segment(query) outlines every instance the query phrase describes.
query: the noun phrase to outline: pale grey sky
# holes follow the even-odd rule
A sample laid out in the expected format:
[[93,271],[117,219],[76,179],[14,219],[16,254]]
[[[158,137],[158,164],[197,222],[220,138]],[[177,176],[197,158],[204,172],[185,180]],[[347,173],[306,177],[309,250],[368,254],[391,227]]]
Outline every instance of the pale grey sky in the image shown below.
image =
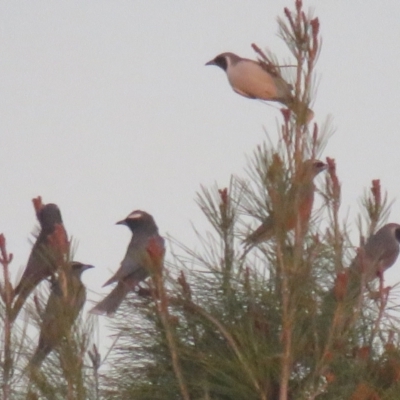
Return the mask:
[[[14,252],[13,270],[23,268],[30,251],[29,237],[36,222],[31,201],[37,195],[60,206],[68,232],[79,242],[76,259],[96,265],[96,269],[85,274],[83,279],[90,289],[100,292],[100,287],[119,266],[130,237],[129,230],[113,224],[135,209],[143,209],[153,214],[163,235],[167,233],[190,245],[196,243],[190,220],[202,231],[209,228],[193,200],[201,184],[208,186],[216,181],[222,186],[228,185],[230,173],[243,174],[246,158],[265,137],[264,128],[276,139],[276,120],[281,114],[274,108],[236,95],[230,88],[222,70],[203,65],[219,53],[229,51],[251,58],[256,58],[250,46],[252,42],[274,51],[281,60],[290,55],[277,36],[276,18],[286,6],[293,8],[291,0],[234,1],[230,0],[175,1],[8,1],[0,2],[0,231],[6,235],[9,252]],[[323,45],[317,69],[319,82],[315,105],[316,121],[321,124],[330,113],[336,130],[323,155],[335,158],[343,188],[343,216],[358,209],[357,200],[373,178],[380,178],[391,198],[399,198],[400,92],[400,3],[396,0],[379,1],[315,0],[303,2],[320,18]],[[400,204],[397,200],[389,220],[400,223]],[[400,266],[398,262],[389,273],[397,278]]]

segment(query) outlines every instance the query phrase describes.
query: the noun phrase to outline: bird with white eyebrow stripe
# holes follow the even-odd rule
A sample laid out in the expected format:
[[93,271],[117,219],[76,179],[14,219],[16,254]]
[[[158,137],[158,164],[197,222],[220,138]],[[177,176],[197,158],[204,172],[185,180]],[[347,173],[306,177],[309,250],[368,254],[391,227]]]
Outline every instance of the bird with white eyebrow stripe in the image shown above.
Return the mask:
[[149,275],[149,268],[147,264],[149,261],[147,250],[151,240],[155,240],[160,248],[164,249],[164,239],[159,235],[157,226],[152,216],[144,211],[139,210],[135,210],[122,221],[117,222],[117,224],[128,226],[132,233],[132,237],[123,260],[120,267],[116,272],[103,286],[106,286],[117,281],[116,287],[101,301],[91,310],[92,313],[109,315],[115,312],[123,300],[130,291],[134,290],[138,283],[146,279]]

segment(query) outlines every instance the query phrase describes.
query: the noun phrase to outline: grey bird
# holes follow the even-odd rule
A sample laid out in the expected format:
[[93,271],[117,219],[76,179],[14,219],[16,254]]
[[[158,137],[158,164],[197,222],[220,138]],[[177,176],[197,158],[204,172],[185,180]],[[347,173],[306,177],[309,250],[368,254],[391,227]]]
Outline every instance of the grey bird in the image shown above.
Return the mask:
[[41,230],[32,249],[25,269],[20,281],[14,290],[14,297],[18,295],[13,306],[11,318],[15,319],[27,298],[34,289],[40,282],[53,274],[57,270],[57,265],[55,261],[58,250],[54,248],[52,243],[49,239],[54,232],[57,225],[61,226],[64,233],[66,245],[68,245],[68,239],[64,228],[60,210],[56,204],[49,203],[45,205],[37,212],[37,216]]
[[[335,335],[340,336],[345,330],[349,330],[355,322],[354,315],[354,307],[358,307],[358,301],[359,297],[368,284],[378,277],[395,263],[399,254],[400,232],[400,225],[395,223],[388,223],[381,228],[374,234],[369,237],[365,245],[361,246],[356,256],[351,263],[345,274],[338,275],[333,288],[326,295],[323,299],[320,316],[323,320],[321,326],[330,327],[335,326]],[[345,302],[346,306],[341,313],[335,314],[338,301]],[[326,332],[321,337],[323,340],[331,335]],[[341,277],[346,279],[338,279]]]
[[93,268],[93,266],[74,261],[70,263],[69,268],[58,274],[58,278],[53,282],[50,295],[44,312],[42,318],[41,329],[37,348],[30,362],[30,366],[38,368],[50,352],[61,343],[62,340],[68,336],[75,321],[84,305],[86,298],[86,289],[81,280],[81,274],[88,269]]
[[264,65],[260,62],[245,58],[242,58],[231,52],[226,52],[217,56],[212,60],[204,65],[216,65],[225,71],[229,82],[233,90],[237,93],[248,98],[279,102],[286,106],[298,115],[302,113],[306,112],[305,117],[308,123],[313,117],[314,113],[303,105],[296,105],[294,99],[292,92],[292,86],[285,81],[280,75],[271,73],[272,71],[267,70]]
[[365,275],[365,284],[382,275],[384,271],[391,267],[397,259],[399,254],[400,232],[400,225],[396,223],[388,223],[381,228],[374,234],[369,237],[365,245],[361,248],[359,252],[352,262],[349,268],[350,274],[350,279],[355,276]]
[[115,282],[117,283],[114,289],[100,302],[91,310],[92,313],[109,315],[114,313],[120,305],[123,300],[130,291],[134,290],[138,283],[146,279],[150,273],[148,264],[149,260],[147,250],[151,239],[156,241],[160,248],[164,249],[164,239],[159,235],[157,226],[152,216],[146,212],[139,210],[135,210],[123,220],[116,223],[128,226],[132,233],[132,237],[123,260],[120,267],[117,271],[103,286],[103,287]]

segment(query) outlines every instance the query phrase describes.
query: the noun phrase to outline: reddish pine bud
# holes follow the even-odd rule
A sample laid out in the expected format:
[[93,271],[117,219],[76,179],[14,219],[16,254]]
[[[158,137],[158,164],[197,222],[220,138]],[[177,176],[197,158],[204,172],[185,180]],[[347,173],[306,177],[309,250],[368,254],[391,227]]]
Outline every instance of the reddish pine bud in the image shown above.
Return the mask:
[[37,196],[39,197],[32,199],[32,200],[36,214],[44,207],[41,196]]
[[228,193],[228,189],[226,188],[222,189],[219,189],[218,191],[220,196],[221,202],[222,203],[221,206],[227,206],[229,198]]
[[312,29],[312,33],[314,37],[318,35],[320,26],[319,19],[317,18],[315,18],[311,20],[310,23]]
[[343,300],[345,296],[346,295],[349,278],[347,271],[343,271],[345,272],[339,272],[336,277],[334,287],[334,292],[335,298],[338,302]]
[[380,208],[381,204],[381,191],[380,180],[378,179],[374,180],[372,180],[372,184],[371,191],[377,208]]
[[8,254],[6,248],[6,240],[4,235],[2,234],[0,234],[0,255],[1,253],[0,263],[4,265],[6,264],[10,264],[11,263],[13,258],[13,254],[12,253]]

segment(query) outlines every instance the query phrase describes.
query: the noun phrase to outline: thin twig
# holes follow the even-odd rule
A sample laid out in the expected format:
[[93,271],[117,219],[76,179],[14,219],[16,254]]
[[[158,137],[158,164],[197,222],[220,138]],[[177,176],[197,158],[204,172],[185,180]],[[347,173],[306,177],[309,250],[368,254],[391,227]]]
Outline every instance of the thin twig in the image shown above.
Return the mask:
[[184,379],[178,356],[178,351],[170,323],[170,316],[168,310],[168,299],[163,282],[163,263],[164,251],[155,240],[151,240],[147,250],[150,259],[149,263],[152,267],[152,280],[155,288],[152,292],[156,307],[158,313],[164,328],[170,353],[174,372],[178,381],[181,394],[184,400],[190,400],[189,392]]
[[287,400],[288,396],[289,382],[291,370],[292,335],[292,326],[293,320],[292,315],[292,311],[290,303],[290,291],[288,279],[288,272],[284,262],[280,244],[278,243],[276,249],[278,264],[280,270],[281,284],[282,312],[282,333],[281,338],[283,345],[283,350],[281,366],[280,389],[279,400]]

